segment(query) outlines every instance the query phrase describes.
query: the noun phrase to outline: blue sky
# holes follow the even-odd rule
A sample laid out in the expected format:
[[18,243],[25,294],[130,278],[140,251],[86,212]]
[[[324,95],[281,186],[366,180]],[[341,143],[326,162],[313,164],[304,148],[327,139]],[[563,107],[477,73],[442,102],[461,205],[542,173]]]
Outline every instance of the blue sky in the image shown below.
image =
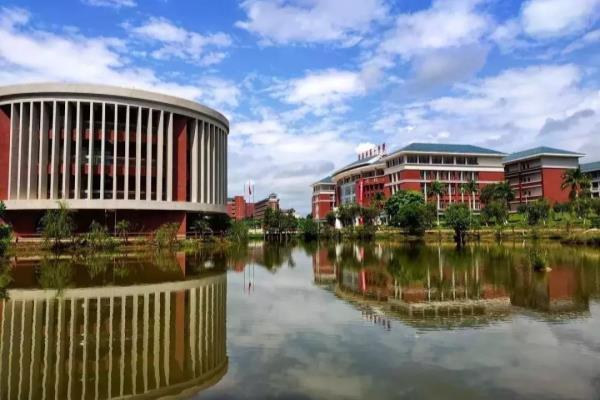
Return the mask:
[[72,81],[104,83],[153,90],[193,99],[222,111],[231,120],[229,194],[241,193],[247,180],[255,181],[256,196],[277,192],[284,206],[306,213],[310,207],[310,184],[356,158],[356,153],[383,142],[393,149],[414,141],[468,143],[510,152],[541,144],[585,152],[588,160],[600,160],[600,0],[458,0],[436,1],[414,0],[224,0],[214,1],[136,0],[4,1],[0,7],[0,84],[43,81]]

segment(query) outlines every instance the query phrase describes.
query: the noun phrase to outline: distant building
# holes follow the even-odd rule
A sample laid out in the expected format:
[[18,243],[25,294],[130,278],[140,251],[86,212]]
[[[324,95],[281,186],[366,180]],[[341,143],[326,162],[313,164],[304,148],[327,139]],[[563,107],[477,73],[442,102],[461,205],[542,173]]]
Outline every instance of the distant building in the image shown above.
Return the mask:
[[339,169],[333,173],[331,178],[335,186],[335,206],[354,203],[364,207],[368,207],[376,197],[378,193],[384,198],[388,197],[388,189],[386,188],[387,178],[384,173],[385,163],[382,161],[385,156],[385,145],[381,145],[371,151],[361,154],[357,160]]
[[581,164],[581,171],[591,176],[592,181],[591,192],[592,197],[596,198],[600,197],[600,161],[589,163]]
[[253,211],[252,215],[255,219],[262,220],[264,216],[267,209],[278,210],[279,208],[279,199],[276,194],[272,193],[266,198],[254,203]]
[[548,200],[551,204],[567,202],[569,198],[569,189],[561,189],[564,174],[567,170],[577,168],[579,164],[579,158],[584,156],[584,154],[547,147],[538,147],[509,155],[503,161],[506,179],[514,191],[515,199],[511,204],[511,210],[516,211],[519,205],[544,198]]
[[[468,202],[470,198],[470,193],[461,192],[462,185],[470,181],[475,181],[480,189],[487,184],[502,182],[504,178],[504,171],[502,163],[503,153],[489,149],[472,145],[452,144],[420,143],[413,143],[386,156],[384,160],[385,166],[386,185],[391,195],[400,190],[412,190],[421,192],[427,199],[432,182],[439,181],[445,186],[445,194],[441,196],[440,203],[442,209],[450,204]],[[475,195],[475,208],[480,209],[478,193]]]
[[247,214],[248,204],[243,196],[239,195],[232,198],[228,198],[227,207],[227,213],[230,218],[234,220],[242,220],[247,218]]
[[313,184],[312,186],[313,190],[312,201],[312,217],[316,220],[323,220],[329,212],[331,212],[335,206],[335,193],[336,187],[330,175]]

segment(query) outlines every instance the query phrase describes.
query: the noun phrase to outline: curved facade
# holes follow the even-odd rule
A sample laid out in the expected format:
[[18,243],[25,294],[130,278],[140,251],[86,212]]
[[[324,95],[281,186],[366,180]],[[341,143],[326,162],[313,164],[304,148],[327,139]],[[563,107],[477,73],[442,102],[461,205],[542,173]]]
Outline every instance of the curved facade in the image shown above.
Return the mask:
[[144,229],[151,229],[161,222],[179,221],[184,228],[187,213],[225,213],[227,197],[227,140],[229,129],[228,120],[219,112],[190,101],[145,91],[98,85],[68,84],[29,84],[0,87],[0,199],[4,201],[17,234],[32,228],[38,215],[20,213],[20,222],[11,217],[11,211],[38,211],[57,207],[57,200],[65,200],[71,209],[81,210],[82,219],[92,219],[95,211],[136,210],[130,217],[145,221]]
[[64,399],[69,398],[88,399],[151,399],[172,396],[189,396],[215,384],[226,374],[228,366],[226,346],[226,273],[184,281],[131,286],[95,287],[65,289],[59,294],[56,290],[14,289],[8,291],[8,299],[0,300],[0,399]]

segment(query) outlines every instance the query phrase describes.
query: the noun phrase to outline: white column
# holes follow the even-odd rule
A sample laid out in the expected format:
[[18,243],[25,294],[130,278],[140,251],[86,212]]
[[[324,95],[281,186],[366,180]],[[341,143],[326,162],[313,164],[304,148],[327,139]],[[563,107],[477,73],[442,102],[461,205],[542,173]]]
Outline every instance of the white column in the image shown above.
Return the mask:
[[19,122],[20,118],[20,109],[18,104],[11,103],[11,121],[10,132],[9,177],[9,199],[13,199],[17,198],[17,193],[18,151]]
[[157,201],[163,201],[163,178],[164,164],[163,166],[164,158],[164,111],[161,110],[160,113],[158,129],[157,134],[157,169],[156,186],[157,184],[156,193],[157,193],[156,198]]
[[113,145],[113,158],[112,163],[113,161],[112,169],[113,173],[112,198],[113,200],[117,199],[117,172],[118,144],[118,104],[114,103],[114,121],[113,130],[114,134]]
[[126,109],[125,137],[125,144],[124,167],[124,198],[126,201],[129,197],[129,163],[130,141],[130,111],[131,107],[127,104]]
[[135,197],[136,201],[141,199],[141,168],[142,146],[142,108],[138,106],[138,113],[136,133],[136,156],[135,160],[136,164]]
[[30,103],[21,103],[20,127],[19,146],[19,169],[18,194],[20,199],[27,199],[28,164],[29,154],[29,126],[31,110],[30,109]]
[[212,166],[212,199],[211,203],[214,204],[217,202],[217,194],[218,186],[217,181],[218,177],[218,173],[217,154],[218,156],[217,147],[217,137],[216,126],[212,124],[212,144],[211,148]]
[[224,188],[225,192],[224,203],[228,202],[227,201],[228,189],[228,132],[226,129],[224,132],[225,144],[224,148],[225,172],[225,183]]
[[76,121],[75,144],[75,163],[74,186],[74,199],[79,199],[81,192],[81,166],[82,144],[82,124],[83,126],[81,107],[81,102],[78,100],[76,108]]
[[58,199],[59,178],[58,174],[60,161],[59,154],[59,144],[61,139],[60,124],[60,117],[58,107],[58,102],[54,101],[53,104],[52,131],[51,166],[50,181],[51,179],[50,198],[53,199]]
[[200,168],[200,177],[199,181],[200,187],[200,203],[206,203],[206,123],[200,119],[200,144],[199,148],[200,154],[200,162],[199,160]]
[[102,104],[102,114],[101,137],[101,160],[100,165],[101,169],[100,174],[100,199],[104,199],[104,194],[105,172],[105,161],[106,139],[106,104],[104,101]]
[[69,111],[69,103],[67,100],[65,103],[65,121],[64,125],[65,127],[65,131],[63,145],[63,156],[62,161],[63,167],[62,198],[67,199],[69,198],[70,186],[71,155],[71,143],[72,131],[71,120],[72,118]]
[[167,201],[172,201],[173,195],[173,113],[169,113],[169,117],[167,131],[167,163],[166,167],[167,179]]
[[151,200],[152,198],[151,193],[152,195],[152,119],[153,109],[148,110],[147,130],[146,134],[147,138],[146,149],[146,200]]
[[39,109],[36,103],[32,102],[30,103],[29,128],[28,161],[27,197],[27,199],[35,199],[37,194],[38,179],[39,151]]
[[216,197],[215,202],[220,205],[221,199],[221,191],[222,185],[221,174],[222,168],[221,145],[221,136],[219,127],[215,125],[215,151],[216,157],[215,155],[216,169]]
[[38,173],[39,177],[38,194],[38,199],[47,199],[47,185],[48,163],[48,132],[49,128],[48,109],[46,103],[42,101],[40,111],[40,131],[39,166]]
[[87,195],[87,199],[93,199],[92,192],[93,188],[94,164],[93,158],[94,146],[94,136],[95,132],[94,119],[94,103],[90,101],[90,110],[89,123],[88,128],[90,133],[88,155],[88,168]]
[[214,204],[214,144],[213,129],[213,125],[209,123],[208,126],[208,133],[207,156],[208,167],[207,170],[207,203]]
[[190,147],[191,151],[191,202],[198,202],[198,182],[199,184],[198,173],[199,169],[198,164],[198,147],[199,135],[199,121],[195,119],[193,130],[192,143]]

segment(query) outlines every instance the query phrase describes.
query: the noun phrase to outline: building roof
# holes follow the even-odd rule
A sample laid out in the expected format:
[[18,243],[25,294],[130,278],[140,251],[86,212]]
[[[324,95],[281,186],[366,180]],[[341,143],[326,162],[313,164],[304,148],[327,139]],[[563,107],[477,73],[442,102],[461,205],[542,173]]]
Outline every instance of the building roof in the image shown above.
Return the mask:
[[579,158],[584,156],[584,154],[580,153],[543,146],[530,149],[519,152],[513,153],[505,157],[503,161],[504,163],[536,157],[544,155],[547,155],[563,157],[575,157]]
[[594,162],[581,164],[581,168],[582,172],[586,172],[599,171],[600,169],[600,161],[598,161]]
[[490,149],[472,145],[464,144],[455,144],[433,143],[412,143],[408,145],[392,153],[392,154],[408,152],[438,153],[449,154],[466,154],[489,155],[494,155],[501,156],[506,154],[504,153]]
[[376,163],[382,159],[383,155],[379,154],[370,157],[362,158],[364,159],[359,159],[335,171],[331,176],[334,176],[346,171],[364,166],[370,165]]
[[315,186],[319,184],[332,184],[334,183],[332,179],[331,175],[328,176],[312,184],[311,186]]

